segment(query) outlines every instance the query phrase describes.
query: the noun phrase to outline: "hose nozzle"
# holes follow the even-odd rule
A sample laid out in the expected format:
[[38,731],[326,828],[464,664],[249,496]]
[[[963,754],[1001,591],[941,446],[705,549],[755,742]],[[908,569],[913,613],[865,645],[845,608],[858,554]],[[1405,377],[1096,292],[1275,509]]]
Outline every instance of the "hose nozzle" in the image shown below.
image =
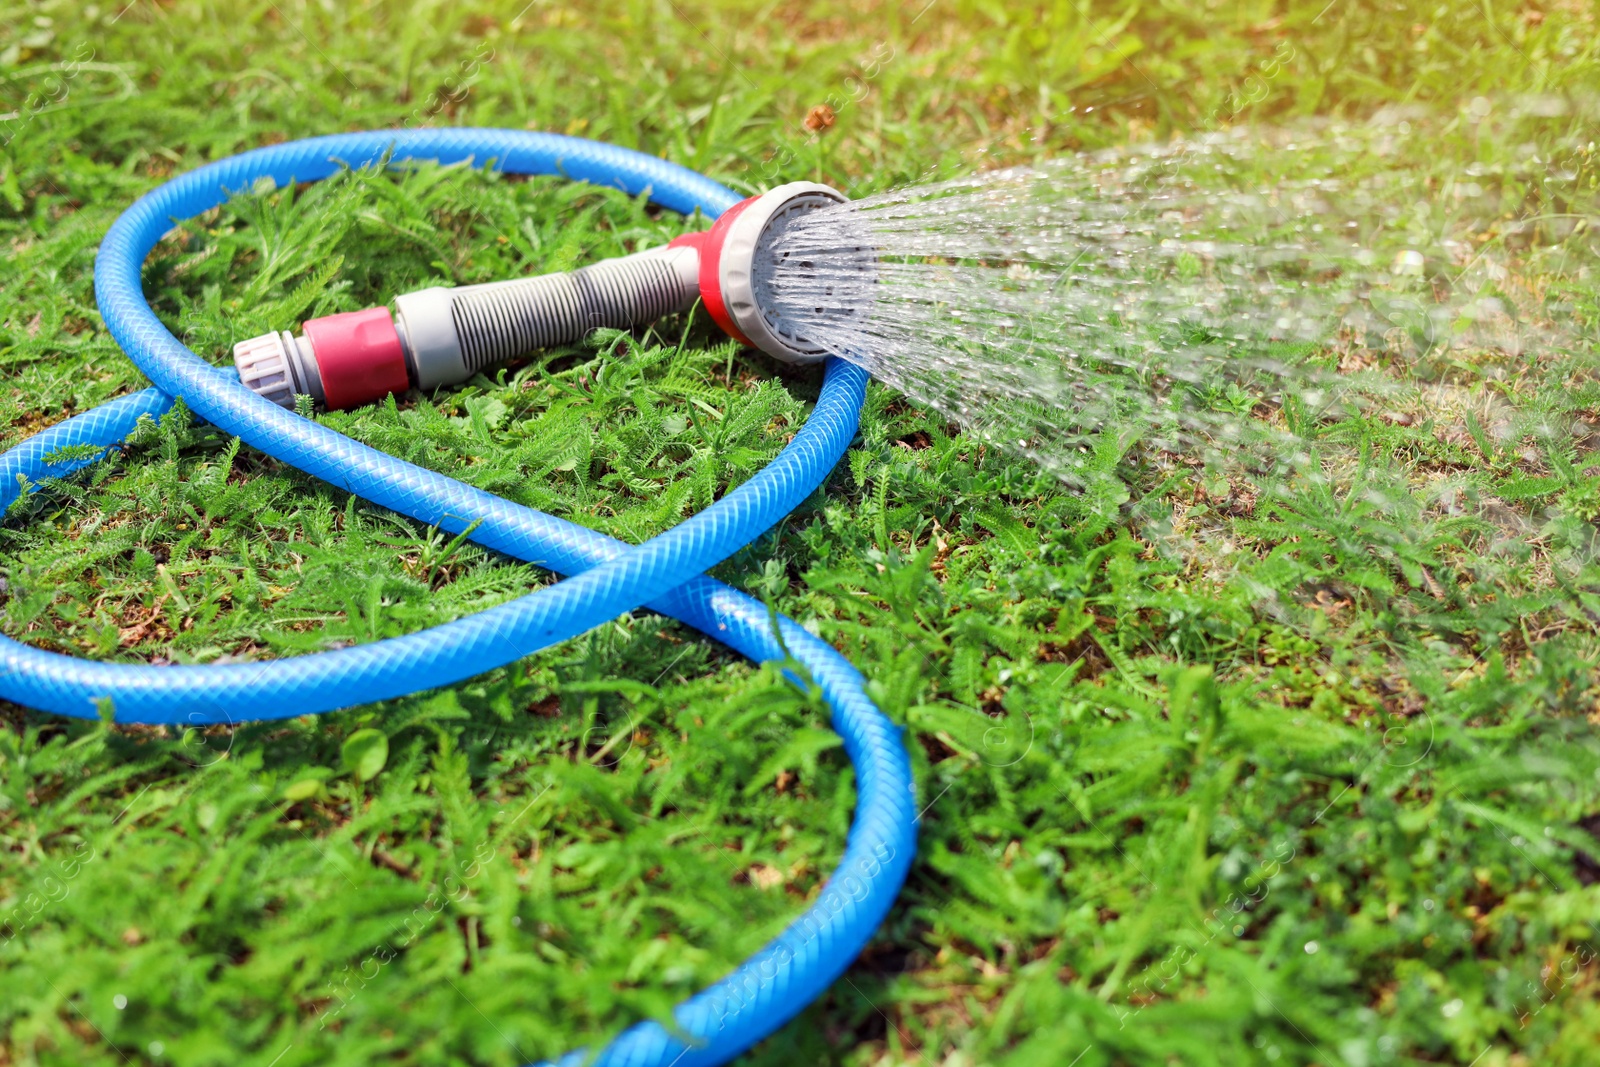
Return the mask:
[[354,408],[412,388],[429,389],[462,382],[495,364],[543,348],[574,342],[600,327],[629,328],[689,309],[700,298],[717,324],[732,337],[787,362],[816,362],[827,354],[790,330],[762,297],[763,259],[776,235],[796,216],[846,200],[842,193],[817,183],[795,182],[748,199],[724,212],[710,230],[677,238],[667,246],[606,260],[574,271],[475,286],[427,288],[397,297],[392,312],[382,307],[306,320],[302,337],[276,332],[237,343],[233,355],[243,383],[263,397],[292,410],[297,395],[309,394],[320,408]]

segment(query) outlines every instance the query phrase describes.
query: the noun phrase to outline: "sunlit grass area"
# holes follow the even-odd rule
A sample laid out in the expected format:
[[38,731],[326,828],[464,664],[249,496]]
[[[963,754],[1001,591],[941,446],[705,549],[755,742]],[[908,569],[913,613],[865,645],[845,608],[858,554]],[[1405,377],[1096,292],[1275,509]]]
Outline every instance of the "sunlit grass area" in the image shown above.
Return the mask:
[[[1600,83],[1592,2],[1115,5],[747,3],[114,3],[11,4],[0,16],[0,446],[147,384],[107,335],[91,287],[96,244],[126,205],[173,174],[257,145],[351,129],[454,124],[556,130],[658,153],[744,191],[818,178],[855,194],[1078,152],[1241,128],[1410,120],[1385,166],[1412,168],[1442,190],[1468,173],[1505,205],[1474,237],[1532,322],[1560,313],[1563,341],[1519,353],[1397,353],[1336,337],[1314,355],[1337,372],[1385,380],[1381,400],[1339,420],[1262,410],[1314,444],[1316,477],[1248,483],[1133,441],[1107,450],[1090,480],[1069,486],[874,384],[858,441],[821,494],[715,573],[820,633],[850,657],[907,736],[924,808],[918,863],[879,938],[832,991],[740,1062],[755,1065],[1588,1064],[1600,1022],[1600,749],[1599,380],[1595,375],[1594,102]],[[330,715],[202,733],[75,722],[0,703],[0,1064],[523,1064],[603,1040],[723,975],[814,898],[845,845],[854,780],[821,703],[679,625],[643,611],[466,685]],[[407,633],[512,598],[553,578],[355,499],[190,420],[180,409],[96,466],[17,503],[0,527],[0,628],[38,647],[114,662],[182,663],[286,656]],[[739,484],[778,452],[805,417],[821,379],[732,346],[699,313],[517,361],[462,387],[317,418],[383,450],[632,542],[657,534]],[[175,229],[146,265],[146,293],[178,337],[219,365],[237,339],[409,290],[561,269],[659,243],[700,224],[602,189],[419,164],[282,191],[256,190]]]

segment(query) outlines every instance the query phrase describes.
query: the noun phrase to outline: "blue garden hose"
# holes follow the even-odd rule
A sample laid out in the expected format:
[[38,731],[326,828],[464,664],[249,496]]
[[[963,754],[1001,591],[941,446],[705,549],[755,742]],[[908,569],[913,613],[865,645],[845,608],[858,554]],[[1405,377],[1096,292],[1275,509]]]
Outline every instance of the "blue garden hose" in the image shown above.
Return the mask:
[[308,139],[248,152],[192,171],[145,195],[117,220],[100,246],[95,276],[98,305],[112,336],[156,386],[60,423],[0,455],[0,509],[43,478],[58,477],[96,461],[62,449],[85,444],[108,450],[126,438],[141,417],[162,415],[179,396],[196,415],[269,455],[360,497],[451,532],[464,532],[486,547],[573,577],[495,608],[408,636],[266,663],[165,667],[92,663],[33,648],[0,635],[0,697],[39,709],[90,719],[109,706],[117,722],[198,725],[290,717],[376,701],[462,680],[547,648],[642,605],[689,624],[759,662],[793,656],[823,693],[855,770],[858,801],[843,860],[811,909],[734,972],[673,1009],[673,1030],[653,1021],[633,1026],[598,1054],[571,1052],[559,1064],[698,1065],[723,1063],[772,1033],[837,979],[882,921],[904,881],[916,842],[914,788],[900,732],[866,696],[862,677],[838,652],[784,616],[774,622],[763,604],[702,574],[768,530],[821,484],[856,434],[867,374],[837,358],[828,361],[822,393],[808,422],[771,464],[704,512],[636,547],[389,456],[263,399],[183,346],[156,317],[143,296],[140,274],[145,257],[172,226],[269,177],[280,186],[393,159],[490,164],[507,173],[560,175],[624,190],[674,210],[718,215],[740,199],[727,188],[684,168],[641,153],[576,138],[515,130],[445,129],[367,132]]

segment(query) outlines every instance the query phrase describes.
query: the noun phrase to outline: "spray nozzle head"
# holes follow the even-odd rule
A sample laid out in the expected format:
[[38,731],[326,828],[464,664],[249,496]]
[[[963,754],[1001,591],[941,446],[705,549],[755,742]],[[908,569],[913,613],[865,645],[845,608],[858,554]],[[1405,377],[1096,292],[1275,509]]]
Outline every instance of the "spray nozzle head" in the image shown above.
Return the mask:
[[705,307],[720,327],[731,336],[784,362],[807,363],[821,361],[829,352],[798,334],[780,314],[771,292],[775,261],[774,244],[791,222],[810,212],[846,202],[848,198],[831,187],[811,182],[792,182],[736,204],[721,215],[709,231],[677,238],[673,246],[693,245],[700,254],[700,290]]

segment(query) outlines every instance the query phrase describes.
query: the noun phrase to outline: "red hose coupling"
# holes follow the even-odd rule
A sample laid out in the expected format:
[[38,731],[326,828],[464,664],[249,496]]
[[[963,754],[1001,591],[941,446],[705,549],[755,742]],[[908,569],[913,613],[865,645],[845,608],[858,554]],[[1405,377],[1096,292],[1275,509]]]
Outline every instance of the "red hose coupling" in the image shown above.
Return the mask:
[[298,395],[310,395],[317,406],[338,410],[356,407],[407,391],[413,383],[405,351],[388,308],[379,307],[305,320],[300,338],[286,331],[248,339],[235,345],[234,357],[243,385],[279,405],[294,411]]
[[304,323],[304,339],[310,343],[321,379],[325,406],[337,410],[358,407],[393,394],[405,393],[411,386],[403,347],[389,310],[384,306],[308,320]]

